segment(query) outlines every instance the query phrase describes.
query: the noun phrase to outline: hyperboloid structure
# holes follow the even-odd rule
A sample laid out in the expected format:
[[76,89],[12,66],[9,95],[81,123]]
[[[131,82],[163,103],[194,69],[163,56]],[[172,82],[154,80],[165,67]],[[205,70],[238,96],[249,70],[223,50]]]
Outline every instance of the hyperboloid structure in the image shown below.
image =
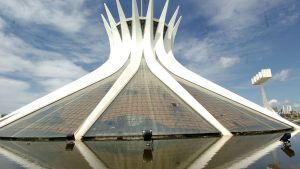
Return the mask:
[[282,118],[278,115],[192,72],[179,63],[175,58],[173,52],[174,40],[182,17],[177,18],[178,7],[170,20],[166,25],[166,17],[169,1],[167,0],[159,19],[153,18],[154,8],[153,0],[149,0],[148,10],[145,17],[139,15],[136,0],[132,0],[132,16],[128,18],[125,16],[119,0],[116,0],[119,16],[118,24],[105,4],[108,21],[102,16],[105,28],[108,35],[111,49],[109,58],[101,67],[81,78],[29,104],[0,119],[0,138],[5,139],[74,139],[78,140],[87,139],[137,139],[142,137],[142,130],[152,130],[153,138],[167,138],[195,136],[248,134],[300,129],[297,125]]

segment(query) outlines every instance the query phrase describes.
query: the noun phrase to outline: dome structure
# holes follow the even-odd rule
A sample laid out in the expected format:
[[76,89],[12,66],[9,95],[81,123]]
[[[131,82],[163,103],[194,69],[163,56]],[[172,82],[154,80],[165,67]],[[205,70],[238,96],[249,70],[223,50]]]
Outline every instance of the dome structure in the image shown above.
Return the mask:
[[81,78],[29,104],[0,119],[0,138],[16,140],[29,139],[45,139],[49,140],[62,139],[137,139],[142,137],[142,130],[152,130],[154,138],[160,138],[194,136],[221,135],[248,134],[299,129],[299,126],[260,106],[192,72],[179,63],[175,58],[172,50],[176,34],[182,17],[177,18],[178,7],[167,25],[165,22],[169,1],[167,0],[159,19],[153,18],[154,8],[153,0],[149,0],[148,10],[146,17],[139,16],[136,0],[132,0],[132,17],[126,18],[119,0],[116,0],[120,22],[116,22],[106,5],[104,4],[108,20],[102,15],[103,22],[108,35],[111,49],[109,58],[101,67]]

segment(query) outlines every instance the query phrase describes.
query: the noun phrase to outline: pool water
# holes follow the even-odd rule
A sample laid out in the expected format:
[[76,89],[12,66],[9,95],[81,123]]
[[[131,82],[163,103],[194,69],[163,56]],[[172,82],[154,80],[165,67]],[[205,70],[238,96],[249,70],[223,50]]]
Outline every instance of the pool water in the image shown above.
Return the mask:
[[214,168],[218,169],[231,168],[263,168],[276,169],[280,168],[289,169],[293,169],[300,168],[300,160],[299,156],[300,150],[300,134],[294,132],[290,145],[285,145],[279,141],[284,133],[280,133],[263,135],[239,136],[229,137],[214,137],[186,139],[162,140],[154,140],[153,142],[135,141],[96,141],[74,142],[35,142],[13,141],[0,141],[0,164],[1,168],[11,168],[15,169],[26,168],[41,168],[74,169],[95,168],[130,169],[141,168],[146,169],[150,168],[161,169],[172,169],[176,168],[180,169],[191,168]]

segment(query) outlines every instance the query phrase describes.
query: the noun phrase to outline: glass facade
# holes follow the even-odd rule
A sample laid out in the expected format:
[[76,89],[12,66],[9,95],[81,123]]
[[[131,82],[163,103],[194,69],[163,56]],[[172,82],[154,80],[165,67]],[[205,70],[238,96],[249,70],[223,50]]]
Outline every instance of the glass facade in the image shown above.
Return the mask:
[[87,137],[118,136],[124,136],[141,135],[143,130],[148,130],[152,129],[154,135],[194,134],[220,133],[207,122],[196,112],[191,108],[157,78],[151,73],[144,60],[143,60],[138,71],[135,75],[95,123],[86,134]]
[[223,125],[231,132],[253,132],[279,130],[287,129],[291,128],[291,127],[280,122],[276,120],[270,118],[264,115],[263,114],[226,98],[194,84],[176,76],[174,76],[177,80],[196,100],[206,109]]
[[64,137],[75,132],[83,122],[87,116],[91,113],[96,106],[101,100],[111,87],[124,69],[123,68],[111,76],[70,95],[41,109],[10,124],[0,129],[0,137],[14,137],[18,138],[35,137],[47,138],[56,137]]
[[[177,95],[157,78],[150,70],[143,58],[139,69],[135,75],[101,115],[85,135],[84,138],[119,137],[127,136],[142,137],[142,130],[152,130],[154,136],[191,135],[221,134],[220,132],[211,125]],[[111,76],[85,88],[30,114],[0,129],[0,137],[5,138],[65,138],[76,131],[86,118],[90,114],[105,95],[126,67],[128,63],[116,73]],[[262,132],[291,129],[291,127],[227,98],[173,75],[173,76],[201,105],[232,133]]]

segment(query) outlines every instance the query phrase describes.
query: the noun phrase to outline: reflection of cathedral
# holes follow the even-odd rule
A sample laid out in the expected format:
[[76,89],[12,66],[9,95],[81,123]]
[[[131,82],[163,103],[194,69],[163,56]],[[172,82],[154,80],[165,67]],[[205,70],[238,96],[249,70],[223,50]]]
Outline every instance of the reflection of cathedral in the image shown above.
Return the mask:
[[116,23],[109,10],[105,4],[108,21],[102,16],[109,39],[111,50],[109,59],[99,68],[87,75],[35,101],[2,118],[0,122],[0,137],[8,139],[61,139],[65,138],[81,140],[98,138],[105,139],[123,139],[140,138],[143,130],[152,130],[154,138],[166,138],[175,136],[179,137],[201,135],[224,135],[258,133],[299,128],[300,127],[276,115],[272,112],[249,101],[207,80],[185,68],[175,59],[172,49],[181,18],[177,19],[178,8],[175,12],[168,24],[165,24],[169,0],[167,1],[159,19],[153,18],[154,9],[153,0],[150,0],[146,17],[139,16],[136,1],[132,0],[132,16],[128,19],[124,14],[120,2],[116,0],[117,4],[120,22]]
[[[142,168],[171,169],[176,168],[180,169],[187,168],[191,169],[196,168],[208,168],[221,169],[226,168],[230,169],[243,168],[264,168],[268,167],[274,169],[274,167],[290,168],[288,166],[295,168],[299,168],[299,161],[297,157],[297,152],[299,152],[299,146],[289,147],[284,148],[278,140],[283,134],[277,133],[278,134],[255,135],[228,137],[215,137],[184,139],[158,140],[153,141],[153,150],[146,146],[144,141],[137,140],[133,141],[95,141],[75,142],[71,149],[65,141],[46,142],[0,141],[0,156],[3,155],[16,163],[29,168],[70,168],[74,169],[79,168],[109,168],[113,169],[138,168]],[[294,136],[293,140],[298,140],[300,135]]]

